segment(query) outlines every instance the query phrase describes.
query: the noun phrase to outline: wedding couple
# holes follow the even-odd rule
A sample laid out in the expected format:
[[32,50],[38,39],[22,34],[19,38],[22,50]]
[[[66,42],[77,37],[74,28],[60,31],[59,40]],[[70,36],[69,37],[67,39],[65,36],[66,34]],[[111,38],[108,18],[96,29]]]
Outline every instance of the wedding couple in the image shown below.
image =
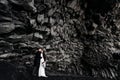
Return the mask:
[[34,66],[33,74],[36,76],[41,77],[47,77],[45,73],[46,61],[46,56],[43,49],[41,48],[40,48],[36,50],[35,53]]

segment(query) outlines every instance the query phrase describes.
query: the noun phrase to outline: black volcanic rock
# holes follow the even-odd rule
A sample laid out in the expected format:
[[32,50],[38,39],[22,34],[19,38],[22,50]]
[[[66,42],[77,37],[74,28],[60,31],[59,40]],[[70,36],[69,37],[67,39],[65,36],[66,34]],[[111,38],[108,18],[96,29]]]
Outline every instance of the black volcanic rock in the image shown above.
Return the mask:
[[22,41],[23,37],[22,39],[23,35],[18,35],[14,34],[16,35],[11,35],[8,37],[8,41],[13,42],[18,42]]
[[[15,63],[15,67],[19,68],[21,73],[18,73],[19,77],[17,76],[20,80],[22,77],[28,80],[28,75],[25,78],[25,74],[31,74],[32,75],[34,55],[34,50],[40,47],[44,48],[47,55],[47,63],[46,72],[50,74],[52,73],[57,75],[61,74],[65,75],[72,74],[82,76],[100,77],[117,80],[120,75],[119,70],[119,65],[120,67],[119,61],[120,37],[119,30],[120,32],[119,24],[120,20],[119,19],[119,13],[120,15],[119,6],[120,2],[115,0],[73,0],[31,0],[30,2],[27,0],[1,0],[0,3],[0,40],[0,61],[9,62],[10,65]],[[32,79],[33,76],[29,77]]]
[[14,30],[15,29],[15,25],[11,22],[2,22],[4,23],[0,23],[0,34],[8,33]]
[[3,21],[1,20],[6,21],[4,20],[8,21],[7,20],[10,21],[11,21],[11,14],[9,10],[10,10],[9,6],[8,5],[8,1],[7,0],[4,0],[0,1],[0,11],[1,15],[0,13],[1,18],[0,21]]
[[34,5],[34,0],[23,0],[25,1],[17,0],[9,0],[11,4],[19,8],[24,9],[28,11],[31,11],[36,12],[36,9]]
[[34,40],[38,40],[43,39],[43,35],[39,33],[34,33]]

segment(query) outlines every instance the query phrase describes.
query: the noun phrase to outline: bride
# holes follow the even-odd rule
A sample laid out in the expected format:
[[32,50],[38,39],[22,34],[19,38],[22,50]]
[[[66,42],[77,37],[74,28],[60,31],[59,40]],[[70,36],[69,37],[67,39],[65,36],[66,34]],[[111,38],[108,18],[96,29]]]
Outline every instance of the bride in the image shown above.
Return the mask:
[[39,52],[41,52],[40,57],[41,57],[40,62],[38,74],[39,77],[47,77],[45,73],[46,61],[46,57],[44,51],[41,49],[39,49]]

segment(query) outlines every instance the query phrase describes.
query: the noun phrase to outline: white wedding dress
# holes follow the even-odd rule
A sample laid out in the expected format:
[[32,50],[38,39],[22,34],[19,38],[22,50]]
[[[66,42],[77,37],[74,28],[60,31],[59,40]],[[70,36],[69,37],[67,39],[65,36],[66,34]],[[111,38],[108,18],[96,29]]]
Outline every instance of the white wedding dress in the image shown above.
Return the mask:
[[[38,75],[39,77],[46,77],[46,74],[45,73],[46,62],[44,62],[43,54],[41,53],[40,66],[39,66],[39,72],[38,72]],[[44,63],[43,62],[44,62]]]

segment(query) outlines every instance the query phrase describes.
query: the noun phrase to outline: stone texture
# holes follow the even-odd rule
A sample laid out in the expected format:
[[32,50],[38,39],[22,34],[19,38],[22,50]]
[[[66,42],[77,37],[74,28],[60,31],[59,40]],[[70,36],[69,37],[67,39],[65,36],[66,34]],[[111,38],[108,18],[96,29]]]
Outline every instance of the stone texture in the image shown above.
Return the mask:
[[[22,73],[26,72],[27,68],[29,73],[32,73],[34,56],[34,51],[36,48],[43,47],[47,55],[47,65],[46,70],[48,75],[52,73],[57,75],[61,74],[65,75],[72,74],[82,76],[101,77],[111,79],[119,80],[119,76],[120,76],[119,72],[120,66],[119,62],[120,56],[120,48],[119,19],[119,12],[120,14],[119,7],[119,3],[112,0],[91,0],[93,1],[85,0],[34,0],[29,1],[23,0],[25,1],[17,0],[1,0],[0,13],[1,18],[0,21],[0,57],[0,61],[10,62],[8,63],[14,64],[20,68],[18,70],[22,71],[21,76],[25,77]],[[5,6],[5,10],[1,9]],[[31,79],[33,80],[33,74]],[[25,78],[28,80],[28,77]]]
[[34,33],[34,40],[38,40],[37,41],[41,39],[43,39],[43,35],[42,35],[39,33]]
[[14,30],[15,29],[15,25],[13,23],[9,22],[3,22],[5,23],[0,23],[0,34],[8,33]]
[[23,7],[25,10],[30,11],[36,12],[37,11],[35,6],[34,5],[34,0],[22,0],[24,1],[18,0],[10,0],[11,3],[19,6]]

